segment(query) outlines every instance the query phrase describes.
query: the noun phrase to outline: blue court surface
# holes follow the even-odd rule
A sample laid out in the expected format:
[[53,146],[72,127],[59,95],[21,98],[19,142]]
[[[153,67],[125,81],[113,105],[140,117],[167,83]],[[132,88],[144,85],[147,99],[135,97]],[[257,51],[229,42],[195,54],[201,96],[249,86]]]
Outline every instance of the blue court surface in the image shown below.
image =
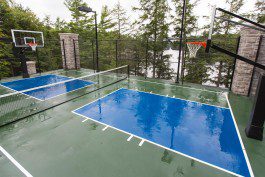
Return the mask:
[[[1,83],[1,85],[7,88],[11,89],[15,91],[21,91],[25,94],[29,96],[33,97],[39,100],[46,100],[73,91],[87,86],[93,84],[93,82],[91,82],[75,79],[77,80],[70,80],[74,78],[72,78],[61,76],[51,74],[47,75],[39,76],[38,77],[22,79],[9,82],[7,82]],[[58,82],[68,81],[69,79],[69,82],[61,83]],[[45,87],[45,86],[50,84],[55,84],[50,86]],[[36,88],[37,87],[41,87],[42,88]],[[32,90],[28,90],[30,89],[34,89]]]
[[191,158],[219,169],[238,176],[250,176],[250,168],[247,164],[248,160],[243,150],[230,109],[174,98],[148,93],[125,89],[122,88],[102,98],[75,110],[74,113],[86,118],[138,137],[154,144]]

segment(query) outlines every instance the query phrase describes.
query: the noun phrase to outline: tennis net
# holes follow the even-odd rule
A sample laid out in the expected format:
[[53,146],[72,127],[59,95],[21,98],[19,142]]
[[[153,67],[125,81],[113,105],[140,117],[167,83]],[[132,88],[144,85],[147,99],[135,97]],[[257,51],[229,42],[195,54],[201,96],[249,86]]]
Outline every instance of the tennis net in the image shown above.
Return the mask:
[[128,72],[129,68],[128,65],[116,68],[88,75],[76,78],[72,78],[68,80],[46,85],[25,90],[19,91],[14,91],[0,96],[0,126],[2,126],[13,122],[27,117],[59,105],[85,95],[92,92],[116,83],[128,78]]

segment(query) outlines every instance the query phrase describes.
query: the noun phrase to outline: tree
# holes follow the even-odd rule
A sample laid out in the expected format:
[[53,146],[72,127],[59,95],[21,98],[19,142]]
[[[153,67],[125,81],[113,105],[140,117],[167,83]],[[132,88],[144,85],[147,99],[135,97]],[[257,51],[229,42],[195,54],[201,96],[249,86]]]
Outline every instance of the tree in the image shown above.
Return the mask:
[[[184,38],[185,40],[186,36],[191,36],[197,29],[198,31],[197,21],[198,17],[194,15],[193,10],[194,12],[194,9],[197,5],[199,1],[200,0],[194,0],[192,3],[192,0],[186,0],[186,10],[185,14],[184,33]],[[176,37],[180,37],[181,26],[182,16],[183,0],[173,0],[173,2],[175,6],[175,14],[173,18],[174,34],[173,36]]]
[[138,11],[141,13],[138,21],[135,22],[136,25],[138,25],[139,33],[141,33],[144,37],[145,38],[150,39],[152,40],[152,44],[150,44],[150,48],[151,47],[153,51],[152,56],[153,54],[153,59],[152,63],[153,67],[153,78],[155,78],[156,74],[156,65],[158,60],[160,60],[159,63],[164,63],[168,61],[168,56],[164,56],[163,53],[164,49],[168,46],[163,41],[168,38],[169,27],[170,23],[167,22],[167,18],[169,15],[170,8],[166,0],[140,0],[140,7],[134,7],[133,9],[134,11]]
[[89,6],[82,0],[65,0],[65,2],[64,3],[71,13],[72,18],[71,22],[68,23],[68,26],[71,31],[77,33],[83,37],[84,38],[88,38],[92,37],[93,33],[92,32],[94,23],[93,22],[94,17],[89,17],[87,13],[80,12],[78,9],[78,7],[83,6]]
[[106,5],[102,7],[101,17],[99,25],[99,29],[101,33],[106,33],[108,31],[112,30],[115,25],[115,24],[112,19],[111,14],[111,12]]
[[121,35],[128,31],[129,29],[129,18],[127,17],[125,9],[121,6],[120,1],[118,1],[118,2],[114,7],[112,11],[113,20],[115,24],[114,29],[115,27],[115,31],[116,29],[118,34],[118,39],[121,39]]
[[258,23],[263,23],[264,25],[265,21],[265,1],[263,0],[257,0],[255,4],[255,14],[256,14],[255,16]]
[[66,28],[67,23],[63,20],[61,20],[58,16],[54,24],[54,26],[55,30],[60,31]]

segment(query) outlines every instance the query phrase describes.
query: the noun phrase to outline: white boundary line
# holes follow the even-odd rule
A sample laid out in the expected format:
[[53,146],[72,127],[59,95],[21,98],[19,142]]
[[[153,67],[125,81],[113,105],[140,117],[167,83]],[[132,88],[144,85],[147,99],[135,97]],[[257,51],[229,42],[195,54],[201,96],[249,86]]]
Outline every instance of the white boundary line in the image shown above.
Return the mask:
[[172,86],[176,87],[185,88],[193,90],[197,90],[207,92],[220,93],[224,93],[221,91],[215,91],[203,89],[194,88],[190,87],[184,86],[175,85],[167,83],[162,83],[150,81],[147,81],[133,78],[129,78],[129,80],[133,80],[141,82],[145,82],[154,84],[163,85],[168,85],[174,87]]
[[0,146],[0,151],[2,151],[2,152],[15,166],[27,177],[33,177],[30,173],[17,162],[4,148]]
[[204,161],[191,156],[185,154],[175,150],[169,148],[156,143],[151,141],[138,136],[134,134],[129,133],[125,131],[114,127],[109,125],[93,119],[80,114],[74,111],[71,112],[77,115],[97,123],[106,126],[108,126],[113,129],[123,133],[131,136],[132,135],[137,138],[145,141],[149,143],[159,147],[170,151],[183,156],[194,160],[196,161],[204,164],[217,169],[228,173],[239,177],[244,177],[240,175],[225,169],[209,163]]
[[[18,91],[11,88],[5,86],[1,84],[0,85],[4,87],[13,91],[15,91],[12,93],[17,93],[21,92],[20,93],[27,96],[38,100],[39,101],[46,101],[62,95],[64,95],[78,90],[83,88],[91,86],[95,84],[95,82],[89,81],[84,81],[77,78],[74,80],[79,80],[84,82],[88,82],[92,83],[86,86],[75,89],[71,91],[67,92],[57,95],[54,96],[46,99],[40,99],[31,95],[25,93],[30,91]],[[32,90],[37,90],[42,88],[34,87],[35,89]],[[47,84],[47,88],[51,88],[53,86],[48,86]],[[54,74],[48,74],[51,75],[56,75]],[[62,76],[62,77],[66,77],[67,78],[66,76]],[[0,98],[2,98],[1,96],[0,94]],[[73,77],[68,77],[71,78]],[[67,79],[66,81],[68,81]],[[40,87],[42,87],[41,85]]]
[[84,78],[98,75],[113,71],[123,68],[125,68],[128,66],[126,65],[124,66],[123,66],[116,68],[100,72],[91,74],[89,75],[83,76],[76,78],[71,79],[64,81],[59,82],[46,85],[42,86],[29,89],[15,92],[16,93],[9,93],[2,95],[0,95],[0,98],[8,96],[17,94],[18,93],[22,93],[27,92],[38,89],[52,86],[57,85],[63,83],[70,82],[74,80],[80,80]]
[[249,172],[251,176],[252,177],[254,177],[254,174],[252,168],[250,164],[249,157],[248,159],[247,153],[242,140],[238,127],[236,121],[231,105],[228,97],[228,93],[225,94],[225,95],[230,111],[233,121],[238,137],[240,142],[241,146],[244,156],[245,159],[248,167]]
[[[44,101],[40,99],[27,94],[21,92],[20,94],[24,95],[31,98],[35,99],[39,101]],[[18,91],[13,89],[0,84],[0,86],[1,86],[7,89],[14,91],[14,92],[11,93],[17,93]],[[0,94],[0,98],[3,98],[1,96]]]
[[[126,90],[130,90],[132,91],[146,93],[159,96],[170,98],[184,101],[191,102],[198,104],[207,105],[207,106],[216,107],[224,109],[228,109],[230,108],[215,105],[207,104],[208,103],[203,103],[195,101],[184,99],[175,97],[171,97],[167,95],[165,95],[158,94],[151,92],[147,92],[138,90],[136,91],[132,89],[128,89]],[[122,88],[125,89],[127,88]]]
[[[189,158],[194,160],[212,167],[217,169],[228,173],[239,177],[243,177],[240,175],[225,169],[209,163],[191,156],[185,154],[175,150],[169,148],[156,143],[138,136],[122,130],[114,127],[110,125],[106,124],[91,118],[83,115],[76,112],[75,111],[95,102],[108,96],[122,89],[124,89],[126,88],[121,88],[117,90],[110,93],[87,104],[76,109],[72,111],[71,112],[84,118],[86,118],[82,121],[83,123],[89,120],[93,121],[94,122],[99,123],[99,124],[107,126],[113,129],[126,134],[132,136],[150,143],[159,147],[173,152],[178,154]],[[226,108],[224,109],[228,109],[230,108]],[[129,89],[127,89],[127,90],[131,90]],[[149,92],[144,92],[147,93]],[[175,99],[177,99],[176,97]],[[127,140],[128,142],[128,139]]]
[[[75,111],[84,107],[95,102],[108,96],[122,89],[123,89],[125,88],[120,88],[120,89],[110,92],[110,93],[103,96],[94,100],[95,101],[89,102],[89,103],[82,106],[72,111],[72,112],[76,112]],[[88,120],[88,119],[85,117],[83,118],[86,118],[86,119],[81,122],[84,122]]]
[[[57,97],[63,95],[65,95],[72,92],[76,91],[80,89],[82,89],[86,87],[88,87],[96,84],[94,83],[96,82],[88,81],[82,81],[84,82],[88,82],[92,83],[86,86],[75,89],[71,91],[67,92],[57,95],[56,95],[52,97],[46,98],[48,99],[40,100],[42,101],[46,101]],[[77,80],[79,80],[78,78]],[[51,88],[50,86],[49,88]]]

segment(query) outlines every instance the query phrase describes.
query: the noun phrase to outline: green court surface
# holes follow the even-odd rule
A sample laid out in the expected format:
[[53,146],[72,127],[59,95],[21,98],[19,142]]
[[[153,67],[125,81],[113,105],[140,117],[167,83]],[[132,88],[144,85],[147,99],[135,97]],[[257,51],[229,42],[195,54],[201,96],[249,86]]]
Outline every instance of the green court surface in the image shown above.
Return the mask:
[[[83,122],[83,118],[72,113],[72,111],[88,103],[122,87],[165,95],[224,107],[228,107],[226,99],[222,90],[214,90],[197,86],[196,87],[189,85],[183,86],[172,83],[165,83],[161,80],[145,80],[142,78],[131,77],[131,78],[93,92],[81,97],[8,125],[0,127],[0,146],[6,150],[17,162],[33,176],[40,177],[81,177],[85,176],[94,177],[150,177],[207,176],[211,177],[216,176],[231,176],[230,174],[180,155],[146,142],[140,147],[140,139],[134,138],[129,142],[127,140],[129,136],[110,128],[102,132],[104,126],[90,121]],[[244,133],[244,129],[247,123],[251,109],[251,100],[245,97],[229,94],[229,98],[252,168],[256,177],[265,175],[265,143],[247,138]],[[8,159],[4,153],[0,151],[0,176],[6,177],[23,176],[25,175]],[[84,70],[79,72],[69,72],[59,71],[60,74],[75,77],[84,75],[91,71]],[[0,90],[2,94],[8,90]]]

